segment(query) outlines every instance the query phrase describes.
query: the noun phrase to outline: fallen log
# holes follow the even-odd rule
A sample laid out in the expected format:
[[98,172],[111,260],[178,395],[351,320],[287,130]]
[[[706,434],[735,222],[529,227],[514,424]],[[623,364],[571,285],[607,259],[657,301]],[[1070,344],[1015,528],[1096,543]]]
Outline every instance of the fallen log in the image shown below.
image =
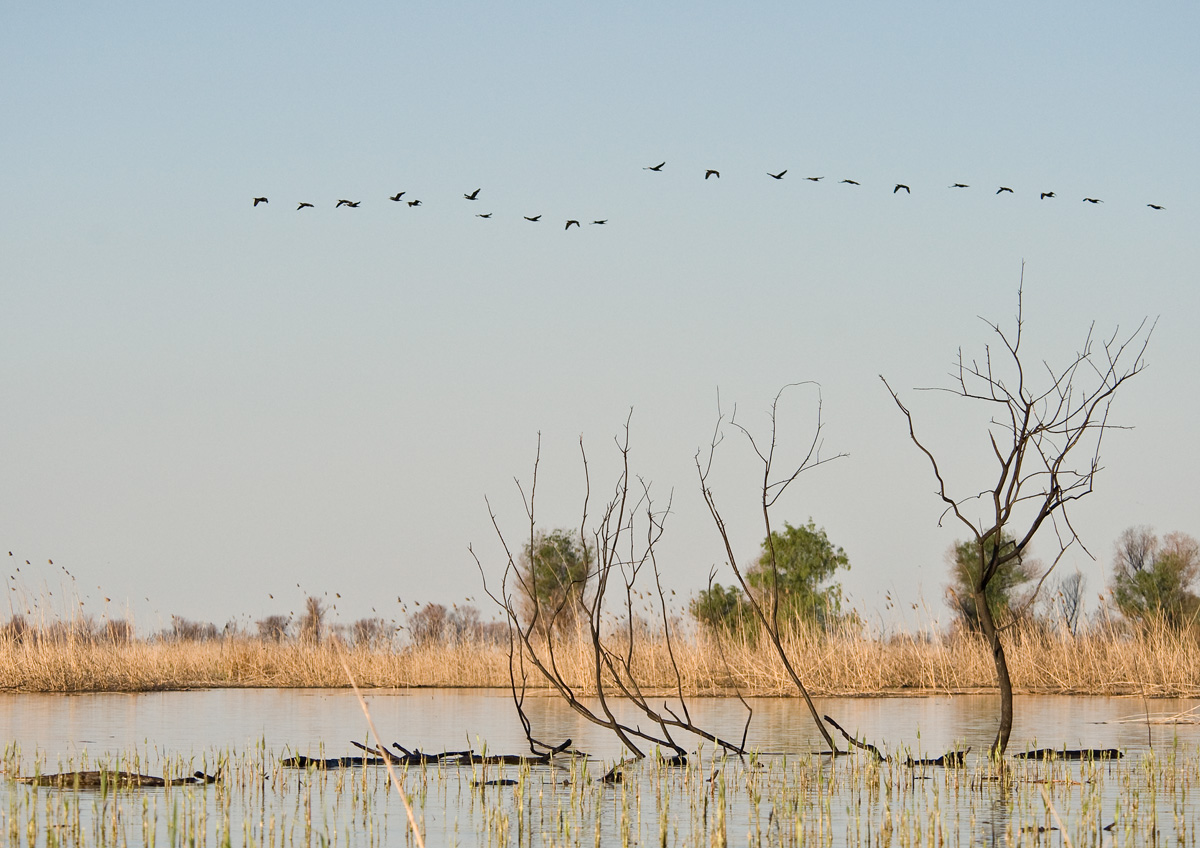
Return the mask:
[[421,766],[440,763],[455,765],[548,765],[556,755],[564,754],[586,758],[586,753],[568,749],[572,740],[568,739],[563,743],[541,755],[482,755],[470,750],[432,753],[422,752],[418,749],[408,749],[398,743],[392,743],[392,747],[398,750],[399,754],[380,746],[369,746],[352,740],[351,744],[368,755],[328,758],[315,758],[302,755],[297,755],[280,760],[280,766],[291,768],[310,768],[327,769],[383,765],[389,760],[395,765],[408,766]]
[[91,770],[20,777],[16,778],[16,782],[30,785],[63,788],[88,789],[111,788],[121,789],[134,788],[147,788],[216,783],[219,778],[215,775],[208,775],[198,770],[191,776],[175,778],[166,778],[129,772]]
[[1123,753],[1116,748],[1090,749],[1063,749],[1041,748],[1012,755],[1014,759],[1031,760],[1048,760],[1053,759],[1071,761],[1111,759],[1119,759],[1123,757]]
[[965,757],[971,749],[952,751],[935,758],[914,759],[910,757],[906,759],[905,765],[911,767],[923,767],[927,766],[938,767],[963,767],[965,763]]
[[[965,757],[969,750],[969,749],[951,751],[935,758],[914,759],[910,757],[900,762],[909,767],[961,767],[965,765]],[[879,748],[872,744],[858,739],[852,736],[833,719],[826,715],[823,719],[836,729],[845,739],[849,745],[867,751],[879,761],[893,762],[894,758],[883,753]]]

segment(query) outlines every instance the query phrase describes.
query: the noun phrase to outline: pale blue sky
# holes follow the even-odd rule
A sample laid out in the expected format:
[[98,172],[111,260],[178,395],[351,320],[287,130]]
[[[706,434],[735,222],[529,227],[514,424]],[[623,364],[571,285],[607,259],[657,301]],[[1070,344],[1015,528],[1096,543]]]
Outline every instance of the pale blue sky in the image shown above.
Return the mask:
[[[468,543],[500,566],[483,499],[487,494],[514,538],[524,531],[514,476],[528,481],[538,431],[543,437],[541,514],[547,527],[577,524],[581,495],[577,439],[586,438],[597,492],[610,486],[613,438],[633,408],[633,466],[674,504],[660,559],[668,583],[689,596],[724,559],[698,493],[692,457],[713,428],[717,393],[753,425],[783,383],[813,379],[823,385],[827,449],[851,455],[804,478],[777,515],[796,524],[812,516],[853,560],[843,583],[854,605],[878,622],[886,593],[943,617],[944,552],[959,532],[940,528],[931,477],[877,376],[903,391],[920,423],[948,411],[943,402],[907,390],[941,383],[959,345],[977,353],[990,338],[976,315],[1008,320],[1025,260],[1028,350],[1056,361],[1076,348],[1093,320],[1102,334],[1161,315],[1146,371],[1118,398],[1115,417],[1137,429],[1112,434],[1096,491],[1074,514],[1099,563],[1078,556],[1093,598],[1106,581],[1113,538],[1132,523],[1200,534],[1195,447],[1198,283],[1199,10],[1183,3],[968,4],[626,4],[11,4],[0,12],[0,154],[0,397],[0,545],[21,568],[13,598],[59,591],[68,567],[89,613],[131,616],[148,631],[177,615],[220,622],[295,609],[305,593],[339,593],[338,619],[397,612],[396,599],[451,602],[479,594]],[[744,558],[761,540],[746,449],[731,439],[722,455],[722,494]],[[978,489],[987,446],[966,410],[962,426],[938,427],[947,459]],[[807,398],[795,395],[787,438],[806,439]],[[386,200],[401,189],[425,204],[415,209]],[[362,201],[358,210],[333,209],[339,197]]]

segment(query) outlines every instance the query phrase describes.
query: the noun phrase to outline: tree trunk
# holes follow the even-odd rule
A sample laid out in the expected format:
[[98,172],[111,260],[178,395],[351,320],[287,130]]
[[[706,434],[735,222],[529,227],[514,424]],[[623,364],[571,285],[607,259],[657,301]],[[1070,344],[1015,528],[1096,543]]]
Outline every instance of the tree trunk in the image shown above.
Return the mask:
[[1013,696],[1012,687],[1003,646],[989,607],[983,588],[977,587],[974,594],[977,613],[981,630],[991,649],[1000,693],[1000,721],[996,738],[990,750],[990,756],[998,761],[1005,752],[1011,732],[1013,719]]

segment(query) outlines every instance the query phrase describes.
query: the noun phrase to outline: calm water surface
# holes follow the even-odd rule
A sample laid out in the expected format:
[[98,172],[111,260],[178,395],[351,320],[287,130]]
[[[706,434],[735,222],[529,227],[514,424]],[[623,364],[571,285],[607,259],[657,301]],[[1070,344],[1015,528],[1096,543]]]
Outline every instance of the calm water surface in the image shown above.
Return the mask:
[[[1018,779],[1002,788],[979,757],[994,736],[995,695],[873,699],[822,699],[817,707],[851,731],[890,752],[932,757],[959,746],[972,748],[971,766],[960,770],[913,770],[856,759],[811,758],[823,745],[801,700],[790,698],[752,699],[748,745],[764,753],[759,763],[713,760],[710,744],[685,770],[642,764],[619,786],[589,782],[624,754],[614,737],[588,724],[553,697],[531,697],[525,702],[537,737],[555,743],[567,738],[595,759],[584,771],[455,767],[410,770],[406,778],[430,845],[621,844],[710,845],[723,833],[729,844],[978,844],[1063,844],[1060,831],[1037,832],[1052,823],[1040,789],[1047,786],[1074,844],[1142,844],[1152,819],[1155,840],[1198,844],[1200,804],[1188,793],[1200,764],[1200,726],[1146,722],[1144,717],[1183,714],[1197,706],[1197,701],[1018,696],[1011,752],[1034,747],[1120,748],[1126,759],[1099,767],[1019,765]],[[87,844],[376,845],[407,844],[403,808],[389,791],[383,768],[369,767],[323,773],[279,768],[278,760],[295,753],[327,757],[356,754],[349,741],[367,739],[366,722],[353,694],[342,690],[213,690],[163,693],[74,695],[0,695],[0,737],[10,749],[10,772],[55,771],[132,761],[145,773],[189,773],[224,760],[231,779],[223,789],[205,786],[118,793],[115,798],[0,783],[0,825],[10,844]],[[493,690],[395,690],[367,696],[374,721],[385,740],[427,752],[487,748],[489,753],[525,753],[528,749],[509,694]],[[694,720],[730,738],[740,738],[747,711],[736,699],[696,699],[690,703]],[[522,780],[522,786],[477,788],[471,782],[499,776]]]

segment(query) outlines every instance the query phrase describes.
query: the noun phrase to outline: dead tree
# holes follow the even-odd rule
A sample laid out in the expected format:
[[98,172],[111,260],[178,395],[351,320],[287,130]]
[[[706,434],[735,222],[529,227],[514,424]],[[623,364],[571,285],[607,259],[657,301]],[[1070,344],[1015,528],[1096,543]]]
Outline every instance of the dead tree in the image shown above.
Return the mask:
[[[1038,589],[1069,548],[1077,544],[1090,556],[1071,523],[1069,507],[1091,492],[1100,467],[1102,439],[1109,429],[1123,429],[1109,421],[1110,408],[1118,389],[1147,366],[1143,357],[1154,328],[1144,320],[1131,335],[1121,336],[1118,328],[1106,339],[1096,339],[1092,325],[1079,352],[1058,369],[1043,360],[1032,372],[1022,345],[1023,323],[1022,288],[1019,288],[1015,330],[981,318],[999,339],[999,354],[994,362],[991,346],[985,346],[983,361],[967,360],[960,349],[950,386],[921,389],[946,392],[993,408],[987,430],[995,468],[994,482],[976,493],[952,492],[932,449],[917,434],[912,414],[881,374],[884,384],[907,421],[910,439],[929,461],[937,483],[935,491],[945,507],[938,524],[950,514],[967,530],[979,560],[972,586],[981,632],[992,653],[1000,696],[999,729],[989,753],[998,760],[1006,749],[1013,722],[1012,688],[1001,635],[1021,614],[1018,609],[1008,622],[996,622],[984,595],[990,581],[1005,564],[1021,557],[1043,525],[1049,524],[1054,533],[1058,552],[1039,578]],[[1036,587],[1025,607],[1036,598]]]
[[[769,575],[769,586],[779,586],[778,567],[772,531],[771,510],[783,494],[802,473],[848,454],[821,457],[823,423],[821,417],[822,406],[818,384],[808,382],[784,385],[771,404],[769,438],[764,444],[757,441],[750,431],[736,422],[736,409],[729,423],[746,437],[762,466],[762,480],[760,490],[760,505],[766,540],[765,562]],[[718,404],[718,420],[709,448],[707,459],[702,463],[701,452],[697,452],[695,460],[703,497],[720,535],[728,561],[756,619],[763,630],[793,683],[804,700],[817,727],[832,753],[836,755],[838,750],[782,642],[779,617],[779,591],[769,591],[762,597],[750,587],[745,568],[739,565],[732,541],[709,482],[717,447],[723,439],[722,426],[724,419]],[[775,456],[778,445],[778,407],[780,399],[787,390],[803,386],[817,387],[817,420],[806,452],[799,462],[780,474],[775,469]]]
[[[595,552],[587,578],[589,589],[547,594],[528,582],[537,579],[537,569],[522,568],[489,503],[489,514],[507,559],[498,590],[489,588],[483,564],[472,549],[487,594],[506,615],[510,636],[509,668],[514,702],[532,751],[540,755],[553,746],[535,739],[522,703],[531,673],[551,688],[581,717],[612,732],[635,757],[643,757],[645,747],[659,746],[671,750],[679,763],[687,756],[682,733],[698,736],[728,752],[743,754],[751,713],[749,706],[740,742],[727,739],[694,722],[688,707],[682,675],[675,659],[675,637],[655,554],[671,504],[662,510],[655,505],[648,484],[630,472],[629,419],[620,438],[615,439],[621,467],[610,497],[594,521],[589,514],[591,487],[586,451],[580,439],[585,488],[579,534],[581,548]],[[636,607],[640,595],[656,599],[651,626],[659,631],[673,671],[674,704],[657,701],[635,667],[635,653],[648,636]],[[563,644],[556,638],[567,621],[586,647],[587,683],[572,680],[562,662]],[[528,494],[518,481],[527,518],[530,550],[535,546],[539,532],[535,511],[541,435]],[[632,706],[647,722],[634,724],[617,716],[620,702]]]

